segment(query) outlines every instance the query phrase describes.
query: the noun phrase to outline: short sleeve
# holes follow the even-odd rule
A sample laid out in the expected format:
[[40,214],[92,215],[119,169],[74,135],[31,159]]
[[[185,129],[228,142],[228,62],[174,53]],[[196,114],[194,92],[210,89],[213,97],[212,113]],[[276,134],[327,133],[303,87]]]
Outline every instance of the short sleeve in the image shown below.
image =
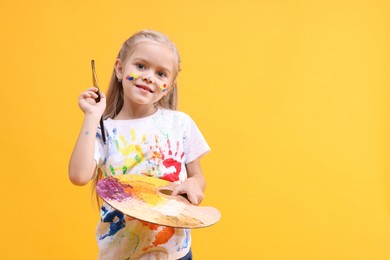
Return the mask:
[[189,121],[185,130],[183,144],[184,142],[184,150],[186,157],[186,159],[185,163],[187,164],[201,157],[210,151],[210,148],[205,139],[201,133],[199,129],[195,123],[190,117]]

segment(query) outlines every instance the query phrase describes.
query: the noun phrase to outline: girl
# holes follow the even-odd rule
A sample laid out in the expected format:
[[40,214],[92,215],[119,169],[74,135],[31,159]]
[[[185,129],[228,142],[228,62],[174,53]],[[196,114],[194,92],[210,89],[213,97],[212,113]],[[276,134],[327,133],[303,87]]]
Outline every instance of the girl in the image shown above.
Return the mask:
[[[94,188],[98,180],[105,176],[121,174],[137,174],[151,176],[178,183],[171,195],[186,194],[190,202],[197,205],[203,200],[205,183],[200,164],[200,158],[210,150],[200,131],[189,116],[181,112],[175,111],[177,102],[177,89],[176,78],[180,70],[180,57],[174,44],[163,34],[153,31],[142,31],[135,34],[124,43],[116,59],[107,97],[102,92],[100,102],[96,103],[97,88],[89,88],[79,96],[79,106],[85,114],[83,124],[69,163],[69,175],[71,182],[77,185],[84,185],[94,178]],[[103,203],[101,210],[101,219],[97,226],[97,240],[99,248],[99,259],[191,259],[191,238],[189,230],[160,226],[132,218]],[[101,131],[98,123],[103,115],[105,131]],[[107,142],[103,142],[102,133],[106,135]]]

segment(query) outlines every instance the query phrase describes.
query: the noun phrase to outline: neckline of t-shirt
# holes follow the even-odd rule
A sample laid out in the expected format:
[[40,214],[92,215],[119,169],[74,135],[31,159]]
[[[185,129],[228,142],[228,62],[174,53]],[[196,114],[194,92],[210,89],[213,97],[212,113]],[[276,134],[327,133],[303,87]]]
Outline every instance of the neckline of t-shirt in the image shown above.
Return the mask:
[[151,118],[152,118],[160,113],[161,113],[162,108],[161,110],[161,108],[157,108],[157,110],[152,114],[141,118],[129,119],[115,119],[107,118],[106,120],[108,121],[120,123],[121,122],[133,122],[147,120]]

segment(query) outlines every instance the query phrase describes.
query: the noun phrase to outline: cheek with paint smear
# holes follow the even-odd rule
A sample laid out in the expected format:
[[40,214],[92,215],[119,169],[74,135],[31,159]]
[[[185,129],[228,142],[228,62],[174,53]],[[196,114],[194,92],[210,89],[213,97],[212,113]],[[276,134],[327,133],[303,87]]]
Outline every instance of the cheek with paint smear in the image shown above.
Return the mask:
[[[130,74],[126,76],[126,80],[133,81],[135,79],[139,78],[139,75],[138,75],[134,73],[130,73]],[[160,86],[160,89],[163,91],[161,92],[165,92],[167,89],[167,84],[164,84]]]
[[160,86],[160,90],[161,88],[163,93],[164,92],[167,90],[167,84],[162,84],[164,85]]
[[135,79],[139,78],[139,76],[138,75],[134,73],[130,73],[130,74],[126,76],[126,79],[130,81],[134,80]]

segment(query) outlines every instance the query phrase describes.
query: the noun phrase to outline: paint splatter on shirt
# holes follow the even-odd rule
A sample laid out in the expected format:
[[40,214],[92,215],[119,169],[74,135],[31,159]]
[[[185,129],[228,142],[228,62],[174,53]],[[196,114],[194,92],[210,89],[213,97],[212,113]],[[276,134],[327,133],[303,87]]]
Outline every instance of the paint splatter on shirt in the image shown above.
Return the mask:
[[[190,117],[184,113],[160,108],[152,115],[141,119],[125,120],[117,120],[107,119],[104,124],[107,135],[107,144],[103,145],[99,130],[96,136],[95,153],[94,158],[105,176],[124,174],[139,174],[164,179],[172,182],[181,183],[187,178],[187,174],[185,165],[207,153],[210,149],[196,125]],[[161,226],[138,220],[124,214],[104,203],[101,210],[101,219],[97,226],[97,238],[99,249],[99,259],[135,259],[141,257],[160,257],[164,259],[177,259],[187,254],[191,245],[191,236],[189,230]]]

